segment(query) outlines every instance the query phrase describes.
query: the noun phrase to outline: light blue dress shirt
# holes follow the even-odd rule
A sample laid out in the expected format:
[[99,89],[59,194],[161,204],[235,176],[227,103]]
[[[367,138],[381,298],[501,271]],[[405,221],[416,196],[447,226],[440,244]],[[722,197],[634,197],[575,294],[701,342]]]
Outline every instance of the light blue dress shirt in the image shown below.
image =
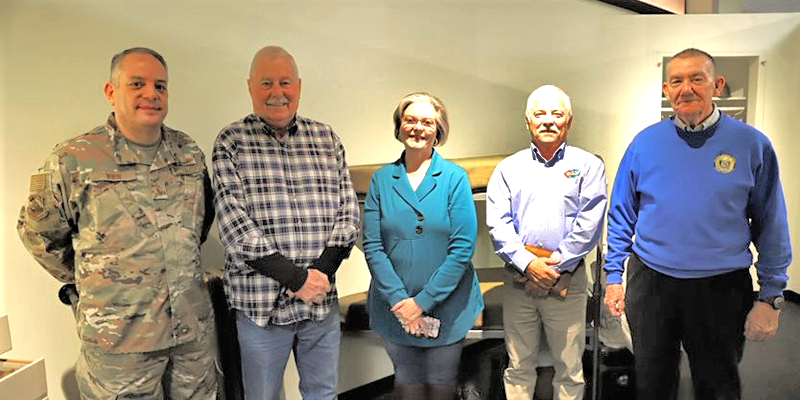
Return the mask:
[[560,272],[576,270],[580,260],[596,246],[602,233],[607,199],[607,186],[603,161],[597,156],[565,143],[549,161],[543,159],[535,145],[514,154],[500,162],[493,173],[487,188],[487,223],[496,254],[504,261],[523,273],[535,256],[524,248],[524,244],[537,244],[541,247],[553,251],[553,256],[561,258],[562,262],[554,268]]

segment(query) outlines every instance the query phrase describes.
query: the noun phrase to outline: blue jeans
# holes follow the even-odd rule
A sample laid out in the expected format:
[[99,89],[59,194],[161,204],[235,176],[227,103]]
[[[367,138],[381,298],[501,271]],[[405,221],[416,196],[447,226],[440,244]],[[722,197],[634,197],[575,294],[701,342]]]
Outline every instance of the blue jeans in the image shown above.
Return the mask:
[[265,328],[258,326],[242,313],[237,310],[236,317],[240,347],[245,400],[278,400],[282,385],[284,372],[290,351],[294,352],[295,360],[300,378],[299,387],[303,400],[336,400],[337,396],[339,351],[341,334],[339,304],[335,303],[327,317],[320,322],[306,321],[284,326],[269,325]]
[[384,338],[384,345],[393,363],[395,371],[395,384],[406,385],[425,383],[433,386],[454,387],[458,384],[458,369],[462,352],[463,340],[450,345],[430,347],[415,347],[400,345]]

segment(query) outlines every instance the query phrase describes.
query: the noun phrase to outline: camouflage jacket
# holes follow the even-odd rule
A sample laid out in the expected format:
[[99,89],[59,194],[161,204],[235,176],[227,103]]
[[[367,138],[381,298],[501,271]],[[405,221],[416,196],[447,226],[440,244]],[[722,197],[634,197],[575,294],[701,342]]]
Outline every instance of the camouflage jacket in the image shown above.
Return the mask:
[[106,353],[125,353],[154,351],[193,341],[203,332],[201,328],[213,314],[200,265],[200,245],[205,238],[213,218],[213,201],[203,153],[194,141],[184,133],[162,126],[162,138],[151,166],[139,163],[140,154],[118,130],[112,113],[106,124],[57,146],[38,173],[32,175],[27,204],[22,209],[17,227],[22,242],[37,261],[59,281],[75,283],[80,297],[77,307],[78,334],[84,344]]

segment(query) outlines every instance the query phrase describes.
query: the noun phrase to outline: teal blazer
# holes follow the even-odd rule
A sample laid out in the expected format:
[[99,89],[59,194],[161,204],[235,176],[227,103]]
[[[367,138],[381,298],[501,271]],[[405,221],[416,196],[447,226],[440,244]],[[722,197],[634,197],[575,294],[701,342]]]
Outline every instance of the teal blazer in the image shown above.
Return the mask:
[[[477,218],[469,181],[466,172],[459,166],[446,160],[434,151],[428,171],[416,191],[410,186],[402,156],[395,162],[379,170],[373,175],[365,202],[364,221],[364,251],[372,277],[368,300],[368,309],[371,327],[386,339],[401,345],[425,347],[448,345],[463,339],[482,311],[484,306],[479,284],[471,259],[475,249],[477,230]],[[435,339],[419,338],[406,333],[390,309],[395,303],[412,296],[425,314],[441,319],[440,335]]]

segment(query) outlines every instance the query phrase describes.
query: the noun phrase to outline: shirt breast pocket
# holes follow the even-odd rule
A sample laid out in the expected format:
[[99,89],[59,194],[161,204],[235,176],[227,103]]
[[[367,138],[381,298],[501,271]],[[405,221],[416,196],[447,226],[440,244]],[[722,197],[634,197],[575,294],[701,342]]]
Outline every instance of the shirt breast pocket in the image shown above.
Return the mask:
[[119,253],[136,246],[142,239],[153,235],[156,231],[156,227],[140,205],[133,193],[140,184],[134,171],[114,172],[95,171],[88,175],[91,197],[91,202],[87,211],[93,218],[97,242],[107,249],[110,253]]
[[182,185],[183,189],[181,204],[181,223],[183,227],[196,232],[199,235],[202,228],[202,223],[205,211],[204,165],[200,164],[193,164],[189,165],[182,165],[176,166],[174,170]]
[[578,176],[568,177],[561,182],[560,191],[563,195],[564,213],[564,217],[571,218],[576,216],[581,206],[581,187],[584,176]]

